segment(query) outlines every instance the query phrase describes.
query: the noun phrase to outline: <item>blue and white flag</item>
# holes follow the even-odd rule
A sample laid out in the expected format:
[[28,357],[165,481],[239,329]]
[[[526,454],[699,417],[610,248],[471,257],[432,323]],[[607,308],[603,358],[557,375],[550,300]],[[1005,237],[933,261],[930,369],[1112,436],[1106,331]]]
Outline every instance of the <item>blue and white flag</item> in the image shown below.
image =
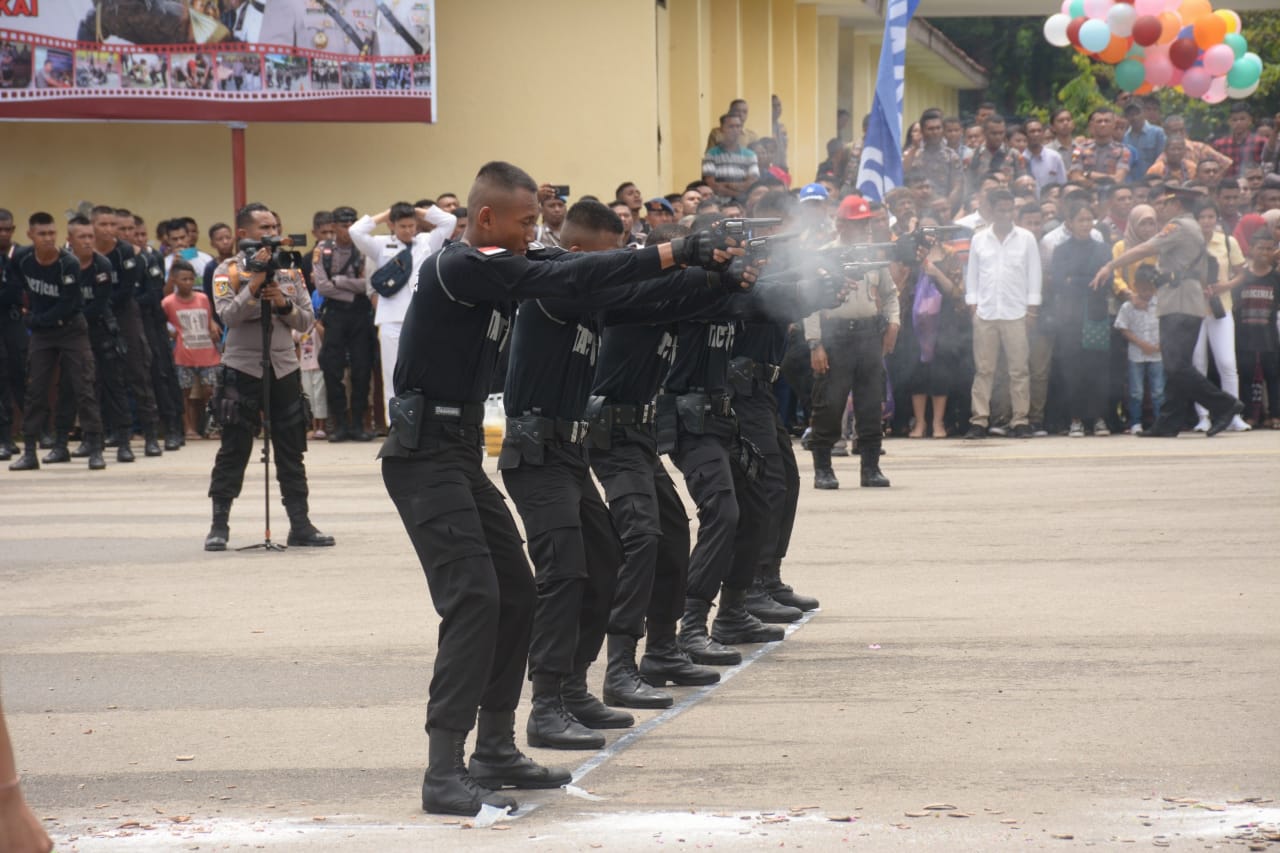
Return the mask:
[[883,41],[877,74],[875,95],[860,160],[857,181],[858,190],[869,200],[882,201],[885,193],[903,184],[902,147],[902,119],[905,83],[905,64],[908,26],[920,0],[888,0]]

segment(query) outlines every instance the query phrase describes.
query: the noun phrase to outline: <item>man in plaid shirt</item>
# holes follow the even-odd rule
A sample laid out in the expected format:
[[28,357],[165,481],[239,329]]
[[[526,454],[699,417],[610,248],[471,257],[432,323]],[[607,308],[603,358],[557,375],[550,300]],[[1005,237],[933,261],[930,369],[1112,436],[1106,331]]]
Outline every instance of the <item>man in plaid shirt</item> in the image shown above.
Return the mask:
[[1020,153],[1008,145],[1006,139],[1006,127],[1004,119],[999,116],[989,116],[983,125],[986,144],[978,148],[973,155],[968,166],[969,192],[977,193],[985,176],[997,171],[1004,173],[1010,183],[1027,173],[1026,165]]
[[1091,186],[1100,179],[1110,179],[1117,183],[1123,183],[1126,179],[1131,166],[1131,156],[1128,148],[1114,138],[1116,127],[1116,116],[1110,108],[1100,108],[1090,115],[1089,127],[1092,138],[1077,146],[1073,155],[1071,170],[1069,176],[1070,180]]
[[1231,106],[1228,122],[1231,134],[1214,141],[1213,148],[1232,159],[1232,164],[1225,169],[1224,177],[1235,179],[1240,175],[1242,169],[1261,163],[1266,145],[1265,138],[1252,132],[1253,119],[1246,104],[1240,100]]

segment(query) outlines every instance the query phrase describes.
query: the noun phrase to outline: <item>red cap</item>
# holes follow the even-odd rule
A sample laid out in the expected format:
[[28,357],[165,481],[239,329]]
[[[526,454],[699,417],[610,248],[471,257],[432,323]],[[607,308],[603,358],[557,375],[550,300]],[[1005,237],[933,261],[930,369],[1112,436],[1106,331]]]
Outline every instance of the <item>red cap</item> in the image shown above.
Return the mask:
[[842,200],[838,209],[837,217],[846,220],[859,220],[871,218],[873,214],[866,199],[856,195],[850,195]]

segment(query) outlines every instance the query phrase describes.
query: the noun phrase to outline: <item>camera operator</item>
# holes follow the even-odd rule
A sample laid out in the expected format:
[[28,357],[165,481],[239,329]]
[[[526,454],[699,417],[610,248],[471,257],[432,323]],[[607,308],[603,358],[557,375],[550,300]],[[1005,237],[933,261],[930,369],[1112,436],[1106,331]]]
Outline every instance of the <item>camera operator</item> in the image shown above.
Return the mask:
[[[896,289],[887,270],[870,270],[859,280],[852,296],[838,308],[807,317],[804,324],[814,375],[811,448],[815,469],[815,489],[839,489],[839,484],[831,465],[831,448],[840,436],[846,399],[853,392],[862,487],[888,487],[890,482],[879,469],[882,435],[882,409],[885,385],[884,356],[893,351],[900,325],[900,308]],[[837,214],[838,240],[828,248],[842,248],[870,242],[872,211],[866,199],[851,195],[842,201]]]
[[[244,251],[219,265],[213,279],[217,312],[228,329],[222,361],[222,375],[214,406],[223,432],[208,491],[213,505],[213,520],[204,548],[211,551],[225,550],[229,536],[229,515],[232,502],[239,494],[261,416],[264,380],[269,382],[270,434],[282,500],[290,521],[289,546],[331,546],[335,540],[315,529],[308,517],[308,489],[303,461],[309,418],[301,388],[300,367],[290,331],[307,331],[314,322],[313,308],[299,269],[282,267],[277,219],[266,206],[253,202],[236,214],[238,240],[255,245],[252,252]],[[270,358],[271,377],[263,377],[263,311],[271,311]]]

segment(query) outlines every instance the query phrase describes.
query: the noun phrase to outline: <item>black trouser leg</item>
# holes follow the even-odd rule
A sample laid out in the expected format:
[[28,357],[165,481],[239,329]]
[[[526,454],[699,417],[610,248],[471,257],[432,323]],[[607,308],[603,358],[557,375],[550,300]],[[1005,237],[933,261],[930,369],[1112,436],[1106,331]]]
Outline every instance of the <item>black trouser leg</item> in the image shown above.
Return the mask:
[[151,353],[144,329],[139,307],[136,302],[130,301],[117,311],[117,319],[127,347],[125,368],[130,390],[137,408],[138,420],[144,428],[156,425],[158,421],[158,413],[151,375]]
[[[341,309],[332,309],[325,312],[325,335],[318,361],[324,377],[326,398],[329,415],[339,430],[347,423],[347,393],[343,380],[348,358],[348,340],[351,321],[348,311]],[[356,395],[353,390],[353,402]]]
[[0,436],[11,435],[14,414],[21,411],[25,404],[29,335],[16,308],[0,310]]
[[1159,318],[1161,355],[1166,377],[1165,400],[1160,417],[1153,428],[1157,432],[1179,432],[1182,415],[1189,403],[1200,403],[1215,417],[1229,410],[1236,402],[1235,398],[1218,388],[1194,368],[1192,356],[1203,318],[1182,314],[1169,314]]
[[616,598],[619,574],[624,562],[624,552],[609,511],[584,466],[584,478],[580,508],[580,521],[587,560],[588,584],[584,591],[579,621],[579,634],[575,658],[575,671],[581,670],[595,661],[602,647],[609,625],[613,603]]
[[71,393],[82,428],[88,434],[102,434],[102,422],[95,391],[95,367],[86,323],[83,316],[79,316],[60,329],[38,331],[32,336],[30,354],[30,382],[27,390],[24,411],[24,431],[27,436],[38,435],[46,425],[49,418],[48,390],[52,380],[54,368],[60,364],[62,375],[69,379]]
[[[292,500],[306,500],[308,493],[303,456],[306,449],[304,414],[301,399],[300,370],[271,380],[269,407],[271,411],[270,426],[275,468],[282,498],[286,503]],[[222,426],[221,444],[215,460],[209,492],[210,498],[235,499],[240,495],[246,466],[254,447],[254,429],[260,423],[263,400],[263,380],[230,368],[223,368],[223,382],[234,388],[240,399],[236,422]]]
[[699,523],[697,539],[690,556],[687,596],[710,602],[714,600],[733,565],[735,540],[739,519],[739,505],[734,493],[734,471],[729,457],[728,440],[710,435],[694,435],[681,431],[679,437],[679,448],[672,458],[684,476],[688,491],[696,505]]
[[609,620],[608,633],[623,634],[638,638],[644,635],[645,614],[651,598],[656,570],[661,532],[650,451],[637,444],[615,441],[611,449],[591,451],[592,469],[604,487],[608,507],[623,548],[624,560],[618,579]]
[[142,312],[143,327],[148,343],[150,359],[150,378],[155,398],[158,415],[166,425],[181,423],[184,411],[184,402],[181,389],[178,383],[165,317],[156,310],[149,309]]
[[734,536],[734,552],[730,571],[723,581],[725,587],[745,591],[752,586],[769,527],[770,512],[764,478],[751,482],[737,464],[731,465],[733,476],[734,494],[738,507],[738,521]]
[[826,340],[824,346],[828,359],[828,370],[825,374],[815,375],[812,396],[812,432],[809,447],[822,450],[830,449],[842,436],[842,423],[848,398],[854,384],[854,365],[853,340],[849,335],[839,335]]
[[477,706],[494,711],[512,711],[518,703],[527,660],[535,588],[518,532],[502,497],[485,474],[477,446],[447,435],[431,456],[412,459],[386,458],[382,464],[383,481],[397,508],[424,570],[435,608],[440,617],[438,644],[427,715],[427,727],[467,732],[474,724]]
[[654,479],[661,533],[652,593],[646,615],[648,622],[670,624],[677,622],[683,614],[690,562],[690,528],[685,506],[672,481],[659,459],[654,457]]
[[857,437],[860,442],[865,440],[878,442],[883,436],[883,405],[885,390],[885,372],[883,358],[883,338],[879,333],[869,330],[855,333],[852,338],[853,371],[850,385],[854,400],[853,404]]
[[800,476],[792,442],[783,425],[779,424],[777,428],[778,434],[779,459],[782,469],[782,476],[786,491],[786,495],[780,507],[771,503],[770,512],[780,515],[779,530],[772,556],[775,562],[780,563],[788,551],[797,512],[800,489]]

